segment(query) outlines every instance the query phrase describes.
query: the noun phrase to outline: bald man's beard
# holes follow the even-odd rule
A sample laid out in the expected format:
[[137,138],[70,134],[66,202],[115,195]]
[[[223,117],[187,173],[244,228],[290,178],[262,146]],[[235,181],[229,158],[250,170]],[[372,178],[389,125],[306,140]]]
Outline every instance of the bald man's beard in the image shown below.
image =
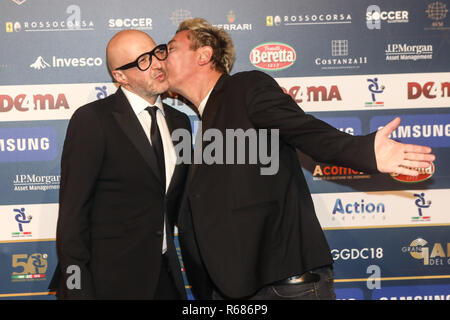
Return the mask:
[[[167,78],[167,72],[164,70],[158,70],[151,74],[152,82],[151,89],[152,87],[151,93],[155,95],[155,94],[158,95],[163,93],[167,91],[169,87],[169,84]],[[163,79],[160,79],[161,76],[163,76]]]
[[164,93],[168,90],[168,85],[162,86],[156,86],[152,85],[152,86],[142,92],[142,95],[148,98],[156,97]]
[[163,81],[161,81],[152,76],[151,83],[142,84],[137,88],[133,88],[134,91],[139,95],[146,98],[152,99],[164,93],[168,90],[168,82],[166,77]]

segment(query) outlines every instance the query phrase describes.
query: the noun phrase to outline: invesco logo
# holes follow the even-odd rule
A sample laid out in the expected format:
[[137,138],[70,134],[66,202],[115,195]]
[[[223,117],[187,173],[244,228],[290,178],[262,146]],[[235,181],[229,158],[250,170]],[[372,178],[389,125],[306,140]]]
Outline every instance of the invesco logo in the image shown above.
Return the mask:
[[268,42],[260,45],[252,49],[250,53],[250,60],[253,65],[258,68],[264,70],[273,71],[285,69],[293,65],[296,59],[296,53],[294,49],[290,46],[286,44],[274,42]]
[[53,56],[51,61],[46,61],[42,56],[38,56],[32,64],[30,64],[30,68],[38,70],[44,69],[50,67],[56,68],[75,67],[75,68],[80,67],[99,67],[103,65],[103,60],[99,57],[90,57],[84,58],[86,57],[76,58],[60,58]]

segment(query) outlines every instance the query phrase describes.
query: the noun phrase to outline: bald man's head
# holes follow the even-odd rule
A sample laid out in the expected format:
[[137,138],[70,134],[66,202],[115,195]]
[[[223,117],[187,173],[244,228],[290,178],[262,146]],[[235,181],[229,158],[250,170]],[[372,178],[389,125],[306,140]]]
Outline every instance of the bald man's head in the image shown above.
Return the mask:
[[116,70],[117,68],[133,62],[140,56],[153,50],[156,46],[155,42],[147,33],[137,30],[122,30],[114,35],[107,45],[106,52],[107,64],[112,76],[122,87],[135,93],[149,101],[155,101],[158,95],[168,90],[168,84],[165,66],[163,62],[152,56],[150,67],[146,70],[142,71],[135,67],[123,70]]
[[129,29],[121,31],[114,35],[109,42],[106,49],[106,56],[109,70],[111,71],[125,64],[135,60],[142,53],[150,51],[156,45],[153,39],[149,35],[142,31]]

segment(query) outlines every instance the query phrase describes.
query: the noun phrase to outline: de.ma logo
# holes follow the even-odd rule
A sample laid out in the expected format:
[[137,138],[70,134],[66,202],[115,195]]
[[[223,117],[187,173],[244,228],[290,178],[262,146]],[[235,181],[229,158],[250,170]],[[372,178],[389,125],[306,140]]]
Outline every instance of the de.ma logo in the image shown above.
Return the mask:
[[49,161],[54,160],[57,156],[58,151],[57,134],[55,129],[50,127],[25,127],[21,128],[0,128],[0,162],[18,162],[41,161]]

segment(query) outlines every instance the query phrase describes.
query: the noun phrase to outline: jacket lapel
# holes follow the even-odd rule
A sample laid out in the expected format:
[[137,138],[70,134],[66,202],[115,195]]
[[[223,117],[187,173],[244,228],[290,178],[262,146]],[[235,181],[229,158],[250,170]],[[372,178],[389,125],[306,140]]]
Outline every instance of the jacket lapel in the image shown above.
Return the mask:
[[[222,90],[224,86],[225,82],[229,75],[223,73],[215,85],[205,106],[201,119],[202,127],[201,125],[202,133],[202,137],[206,130],[207,130],[213,127],[218,115],[222,97]],[[193,163],[190,167],[188,176],[188,180],[192,182],[198,170],[199,165]],[[198,141],[198,143],[196,138],[195,144],[201,143],[201,152],[202,152],[209,142]]]
[[212,127],[217,116],[219,107],[220,106],[221,92],[223,88],[225,81],[229,76],[227,74],[223,74],[218,80],[211,93],[204,110],[202,117],[202,134],[208,129]]
[[119,88],[116,92],[116,101],[114,105],[113,115],[121,128],[142,156],[159,182],[164,187],[160,175],[156,158],[151,146],[145,133],[136,115],[133,111],[129,103],[122,90]]
[[[173,131],[177,129],[182,128],[188,130],[190,130],[185,121],[185,118],[177,113],[173,112],[170,106],[164,104],[164,110],[166,114],[165,119],[170,133],[172,136]],[[183,164],[175,165],[174,171],[170,182],[167,191],[167,195],[171,192],[174,187],[183,182],[185,174],[184,170],[186,170],[187,166]]]

